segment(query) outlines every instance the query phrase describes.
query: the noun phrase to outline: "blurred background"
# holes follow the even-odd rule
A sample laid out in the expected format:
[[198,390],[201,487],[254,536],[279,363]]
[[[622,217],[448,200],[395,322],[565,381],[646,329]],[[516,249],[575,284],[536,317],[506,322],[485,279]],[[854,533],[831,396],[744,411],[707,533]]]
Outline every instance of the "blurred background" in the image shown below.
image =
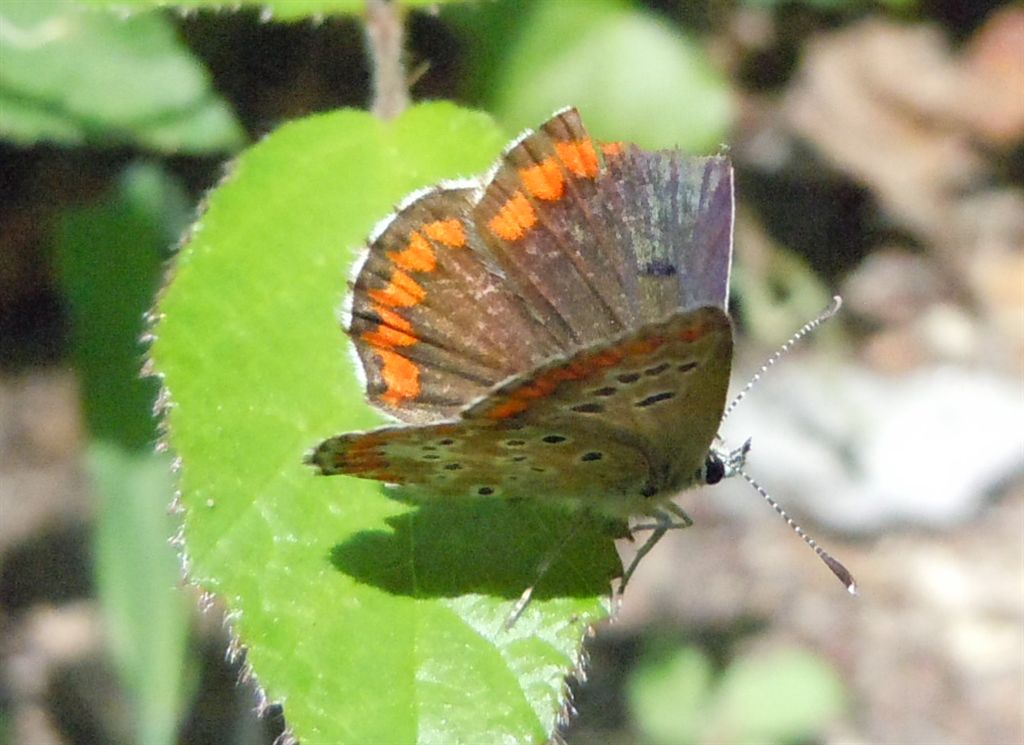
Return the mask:
[[[861,598],[852,599],[751,489],[739,482],[685,495],[683,502],[698,526],[663,540],[636,575],[619,615],[589,642],[588,682],[574,686],[577,714],[561,732],[567,743],[955,743],[992,745],[1024,743],[1024,7],[1017,3],[914,0],[694,1],[536,0],[455,4],[408,13],[406,46],[414,99],[447,98],[489,111],[512,133],[573,102],[596,136],[705,153],[727,148],[736,165],[738,213],[732,307],[739,329],[734,387],[739,387],[786,337],[841,292],[845,311],[768,374],[725,425],[730,444],[754,437],[748,470],[859,578]],[[233,154],[287,120],[338,107],[366,107],[370,75],[359,17],[305,19],[260,11],[106,14],[55,1],[0,0],[0,742],[64,745],[102,743],[271,743],[284,727],[278,708],[257,719],[257,692],[226,659],[228,640],[218,611],[206,612],[178,580],[170,455],[153,453],[155,383],[141,379],[143,322],[174,246]]]

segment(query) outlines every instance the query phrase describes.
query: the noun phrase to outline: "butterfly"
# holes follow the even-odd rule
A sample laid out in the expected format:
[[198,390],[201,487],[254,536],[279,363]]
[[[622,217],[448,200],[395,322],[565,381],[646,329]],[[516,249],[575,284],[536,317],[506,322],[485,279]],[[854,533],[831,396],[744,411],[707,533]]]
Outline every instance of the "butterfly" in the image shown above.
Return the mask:
[[[734,217],[733,170],[726,156],[692,157],[677,150],[646,151],[634,145],[593,141],[574,108],[566,108],[510,143],[491,170],[478,179],[451,181],[411,194],[373,232],[357,266],[345,311],[346,329],[363,369],[369,402],[403,423],[324,439],[306,458],[324,475],[343,474],[418,489],[433,497],[554,501],[620,521],[642,515],[655,517],[651,534],[624,573],[620,592],[640,560],[670,528],[692,524],[685,512],[671,501],[680,491],[740,473],[855,595],[854,577],[791,520],[779,505],[742,470],[750,441],[730,453],[716,444],[731,372],[733,328],[727,311]],[[799,331],[772,357],[733,403],[796,341],[836,313],[838,299]],[[526,606],[532,586],[523,596],[512,618]]]
[[324,474],[342,474],[419,487],[441,496],[553,499],[616,517],[657,513],[679,490],[722,478],[724,465],[712,446],[724,408],[732,356],[732,328],[727,309],[734,209],[731,165],[724,156],[695,158],[674,150],[651,152],[620,143],[597,143],[586,133],[577,110],[568,108],[511,142],[491,172],[479,180],[452,181],[412,194],[373,232],[350,291],[347,330],[363,368],[369,401],[404,424],[336,436],[322,442],[307,459]]

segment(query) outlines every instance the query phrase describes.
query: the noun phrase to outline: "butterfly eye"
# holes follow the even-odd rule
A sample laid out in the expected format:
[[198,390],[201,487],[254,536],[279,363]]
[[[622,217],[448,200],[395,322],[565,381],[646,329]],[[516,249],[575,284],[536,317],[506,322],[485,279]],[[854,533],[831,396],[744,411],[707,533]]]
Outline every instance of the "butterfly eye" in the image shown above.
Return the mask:
[[719,483],[725,476],[725,465],[719,456],[711,452],[705,461],[703,479],[705,484],[711,485]]

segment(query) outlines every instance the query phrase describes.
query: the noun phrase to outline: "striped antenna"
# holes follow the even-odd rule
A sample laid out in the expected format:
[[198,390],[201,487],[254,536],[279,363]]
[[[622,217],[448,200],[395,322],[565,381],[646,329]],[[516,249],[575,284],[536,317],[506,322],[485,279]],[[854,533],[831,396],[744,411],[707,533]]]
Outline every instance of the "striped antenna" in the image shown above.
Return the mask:
[[775,500],[751,477],[737,465],[734,466],[735,472],[740,474],[791,528],[815,553],[844,585],[851,595],[858,595],[856,580],[843,564],[826,551],[797,524]]
[[723,424],[739,403],[748,393],[766,372],[802,338],[831,318],[838,312],[842,304],[842,298],[837,295],[832,298],[832,302],[815,318],[804,325],[798,330],[780,347],[774,352],[753,376],[743,389],[737,394],[724,411],[721,421]]
[[[857,584],[852,575],[843,564],[826,551],[797,524],[775,500],[749,475],[743,469],[751,444],[749,438],[742,447],[724,455],[723,461],[726,467],[726,476],[740,474],[819,558],[843,584],[851,595],[857,595]],[[816,317],[801,327],[779,348],[766,361],[726,408],[721,421],[724,422],[740,402],[767,371],[802,338],[831,318],[840,310],[842,302],[841,297],[837,295],[832,298],[832,302]]]

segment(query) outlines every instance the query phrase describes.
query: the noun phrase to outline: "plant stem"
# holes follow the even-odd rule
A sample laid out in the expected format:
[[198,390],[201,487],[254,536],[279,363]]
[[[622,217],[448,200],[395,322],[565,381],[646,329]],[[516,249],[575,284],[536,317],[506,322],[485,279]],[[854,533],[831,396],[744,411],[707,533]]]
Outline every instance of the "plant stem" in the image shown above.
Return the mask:
[[397,4],[388,0],[366,0],[366,33],[372,64],[372,93],[371,112],[380,119],[389,120],[401,113],[410,103],[405,71],[402,57],[404,41],[403,11]]

